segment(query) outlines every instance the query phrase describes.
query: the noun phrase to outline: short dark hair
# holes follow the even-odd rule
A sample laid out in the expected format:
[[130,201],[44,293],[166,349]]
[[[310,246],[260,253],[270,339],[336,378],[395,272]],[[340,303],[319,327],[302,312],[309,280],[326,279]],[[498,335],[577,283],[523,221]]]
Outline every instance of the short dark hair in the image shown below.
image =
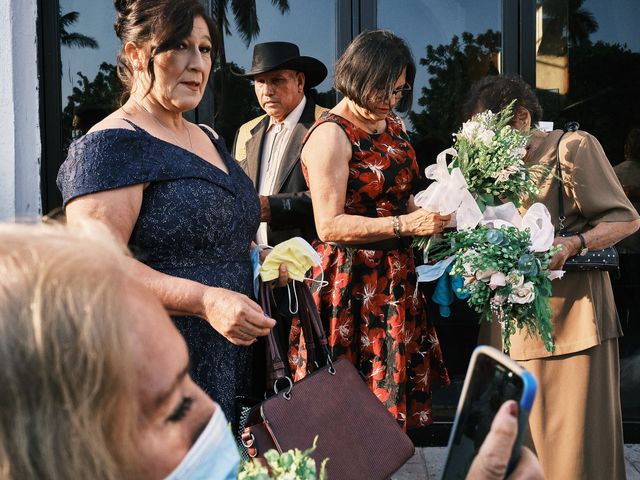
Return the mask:
[[142,44],[151,43],[151,53],[147,66],[147,70],[150,76],[152,86],[155,79],[154,68],[153,64],[155,55],[176,48],[180,42],[191,34],[195,17],[203,18],[209,30],[213,46],[211,54],[213,64],[217,55],[220,43],[218,30],[201,3],[197,0],[113,0],[117,12],[114,29],[122,44],[121,49],[117,57],[117,73],[124,86],[123,98],[129,95],[132,86],[133,76],[133,69],[124,53],[124,45],[130,41]]
[[[412,53],[406,42],[389,31],[381,30],[362,31],[350,44],[336,63],[334,80],[334,84],[337,90],[363,108],[374,110],[381,97],[390,98],[395,85],[402,72],[406,67],[406,82],[413,90],[416,68]],[[395,109],[401,112],[407,111],[412,103],[412,92],[408,92],[402,96]]]
[[531,124],[535,125],[541,120],[543,112],[542,108],[533,89],[518,75],[506,74],[508,75],[494,75],[485,77],[473,84],[462,109],[463,118],[467,119],[480,112],[486,110],[497,112],[504,108],[515,99],[514,112],[519,107],[527,109],[531,116]]
[[640,128],[636,127],[630,130],[626,138],[624,148],[624,152],[625,160],[633,160],[640,161]]

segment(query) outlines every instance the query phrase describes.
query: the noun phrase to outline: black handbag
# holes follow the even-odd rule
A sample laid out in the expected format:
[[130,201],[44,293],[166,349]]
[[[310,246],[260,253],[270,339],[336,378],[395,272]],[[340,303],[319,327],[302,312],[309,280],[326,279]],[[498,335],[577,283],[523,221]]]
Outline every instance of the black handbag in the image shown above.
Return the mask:
[[[600,250],[589,250],[583,255],[578,254],[567,259],[563,268],[566,271],[585,271],[589,270],[616,271],[619,269],[619,257],[614,245]],[[560,229],[558,234],[565,237],[577,235],[583,232],[572,232],[565,229],[564,222],[566,218],[565,214],[563,196],[563,179],[559,153],[561,140],[568,131],[577,131],[580,125],[576,122],[568,122],[564,127],[563,133],[558,140],[556,151],[556,168],[558,183],[559,213],[559,225]]]
[[[295,448],[305,450],[312,445],[314,438],[318,436],[316,449],[311,455],[318,465],[328,457],[327,469],[328,479],[353,479],[386,480],[414,454],[413,444],[394,418],[368,387],[358,371],[349,360],[341,359],[333,362],[327,344],[327,339],[308,285],[296,282],[294,286],[298,297],[298,307],[312,372],[295,383],[285,373],[285,363],[271,332],[267,343],[270,355],[269,370],[273,373],[275,394],[250,411],[241,440],[251,458],[261,458],[268,449],[275,449],[280,452]],[[261,299],[269,299],[268,287],[262,284]],[[268,314],[269,306],[263,300],[263,307]]]

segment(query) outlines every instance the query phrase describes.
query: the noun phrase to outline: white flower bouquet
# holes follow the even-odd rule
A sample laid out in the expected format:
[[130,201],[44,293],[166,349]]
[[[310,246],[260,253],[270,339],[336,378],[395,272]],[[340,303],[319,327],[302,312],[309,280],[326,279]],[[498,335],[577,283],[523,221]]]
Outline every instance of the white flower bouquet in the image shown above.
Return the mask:
[[[548,271],[549,261],[558,250],[552,248],[554,232],[549,213],[543,204],[534,204],[524,216],[520,217],[517,208],[540,192],[537,183],[538,175],[546,173],[546,167],[526,165],[524,161],[528,136],[510,127],[514,102],[498,113],[486,111],[473,116],[454,136],[454,146],[438,155],[437,162],[425,170],[426,176],[434,181],[428,188],[415,196],[415,203],[420,207],[443,214],[453,214],[455,220],[450,224],[458,229],[439,236],[414,238],[413,245],[429,253],[429,260],[441,260],[437,265],[418,267],[419,281],[428,281],[441,275],[445,265],[452,262],[451,275],[461,275],[465,281],[461,294],[468,294],[467,301],[487,321],[496,319],[501,323],[504,347],[509,350],[511,337],[517,329],[526,328],[531,335],[540,335],[547,350],[552,352],[555,348],[552,336],[551,315],[548,300],[551,294],[551,280],[562,276],[561,272]],[[452,155],[452,161],[447,165],[447,155]]]
[[264,458],[266,465],[255,459],[244,462],[241,466],[238,476],[238,480],[327,480],[326,465],[328,459],[325,459],[320,466],[320,472],[317,472],[316,462],[310,455],[316,448],[317,441],[318,437],[316,435],[312,447],[304,451],[297,449],[292,449],[280,454],[277,450],[270,450],[264,453]]
[[[546,167],[539,165],[525,165],[526,145],[529,137],[510,126],[513,107],[513,102],[496,114],[489,110],[475,115],[468,121],[463,124],[459,132],[454,135],[454,146],[440,153],[435,164],[425,168],[425,176],[434,181],[427,189],[415,195],[415,205],[445,215],[455,213],[455,219],[451,224],[459,229],[472,228],[479,222],[486,207],[511,201],[518,208],[522,203],[538,194],[537,178],[546,172]],[[429,237],[415,237],[412,245],[428,251]],[[447,165],[447,155],[453,156],[451,162]]]
[[513,102],[497,114],[489,110],[475,115],[472,119],[464,123],[460,131],[454,135],[455,139],[454,146],[456,153],[449,168],[459,167],[468,185],[468,189],[474,196],[481,210],[487,205],[495,205],[504,201],[511,202],[518,207],[527,199],[540,193],[535,180],[537,166],[530,167],[524,164],[524,158],[527,152],[526,147],[529,137],[509,125],[512,117]]
[[467,302],[486,321],[500,321],[505,351],[510,348],[510,337],[518,330],[525,328],[531,336],[539,334],[547,351],[553,352],[555,347],[552,335],[551,312],[548,301],[551,294],[551,280],[562,276],[563,271],[548,271],[549,261],[558,250],[552,247],[553,229],[547,209],[540,203],[534,204],[522,218],[511,202],[496,208],[489,208],[480,224],[474,228],[445,233],[442,240],[431,247],[434,260],[454,256],[451,274],[464,277],[464,286],[458,294],[468,294]]

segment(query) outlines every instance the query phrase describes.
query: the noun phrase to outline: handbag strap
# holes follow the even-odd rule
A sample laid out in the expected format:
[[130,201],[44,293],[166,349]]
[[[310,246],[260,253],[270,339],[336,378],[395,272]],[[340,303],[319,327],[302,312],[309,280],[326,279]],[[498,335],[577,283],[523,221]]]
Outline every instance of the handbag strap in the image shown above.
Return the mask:
[[303,298],[303,294],[294,282],[293,288],[296,294],[298,305],[298,314],[300,321],[301,327],[305,341],[305,346],[307,353],[307,370],[309,371],[310,364],[317,368],[319,367],[316,351],[316,342],[314,338],[314,331],[310,314],[305,300],[302,306],[299,298]]
[[560,157],[560,145],[563,138],[567,132],[573,132],[579,130],[579,122],[571,121],[564,124],[563,132],[558,139],[556,147],[556,174],[558,181],[558,193],[559,215],[559,222],[560,232],[564,232],[565,228],[564,222],[566,219],[563,197],[564,185]]
[[[285,366],[272,328],[267,336],[267,354],[270,365],[268,367],[271,371],[267,372],[268,376],[267,378],[276,379],[281,378],[286,376],[285,371]],[[271,288],[267,283],[260,282],[260,300],[263,311],[266,316],[271,317],[271,306],[270,302]]]
[[[313,351],[313,360],[317,365],[317,361],[314,342],[317,342],[321,347],[325,356],[326,363],[333,370],[333,362],[328,348],[327,339],[321,320],[311,293],[308,286],[303,282],[294,282],[294,287],[298,295],[298,301],[301,320],[307,324],[307,328],[309,337],[305,331],[305,348],[309,351]],[[291,383],[291,379],[287,377],[282,353],[275,336],[274,329],[271,329],[267,337],[267,350],[268,364],[267,378],[273,379],[276,384],[280,379],[288,378]],[[271,295],[271,287],[268,283],[260,282],[260,301],[264,312],[267,316],[271,316],[271,307],[270,303]]]

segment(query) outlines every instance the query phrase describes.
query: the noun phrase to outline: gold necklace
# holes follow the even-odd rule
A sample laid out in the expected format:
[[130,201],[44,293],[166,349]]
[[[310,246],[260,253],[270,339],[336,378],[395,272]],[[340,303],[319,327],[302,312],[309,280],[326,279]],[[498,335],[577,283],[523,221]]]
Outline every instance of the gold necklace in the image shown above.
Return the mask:
[[[187,149],[184,144],[173,131],[160,122],[148,109],[134,99],[132,97],[132,100],[137,106],[148,114],[153,120],[156,124],[166,131],[169,132],[176,142],[179,147]],[[184,127],[187,133],[189,144],[188,150],[192,151],[193,149],[191,137],[189,129],[186,124],[184,118],[182,118]]]

